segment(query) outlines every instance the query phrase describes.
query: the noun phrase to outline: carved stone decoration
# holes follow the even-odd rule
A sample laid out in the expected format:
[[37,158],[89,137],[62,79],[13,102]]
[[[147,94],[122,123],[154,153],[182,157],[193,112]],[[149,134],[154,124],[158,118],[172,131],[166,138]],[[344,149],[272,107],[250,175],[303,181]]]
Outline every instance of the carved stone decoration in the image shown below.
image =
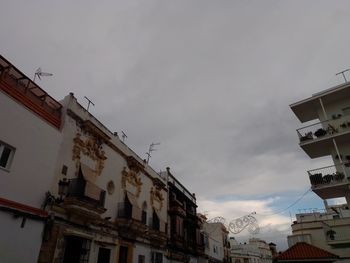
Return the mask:
[[109,195],[112,195],[113,194],[115,190],[115,186],[113,181],[111,179],[107,184],[107,191]]
[[92,159],[96,163],[95,167],[96,175],[100,175],[104,167],[104,161],[108,158],[105,156],[105,152],[102,149],[102,147],[100,141],[94,137],[91,136],[84,141],[81,137],[81,133],[77,133],[75,138],[73,139],[74,143],[73,150],[73,155],[72,159],[77,162],[76,163],[77,168],[78,170],[80,164],[81,154],[83,154],[87,156]]
[[129,169],[128,171],[126,167],[124,167],[122,173],[122,185],[123,189],[130,192],[136,196],[138,198],[140,194],[142,184],[141,179],[136,171]]
[[163,205],[164,198],[159,187],[152,187],[150,191],[150,199],[152,207],[159,211],[162,209]]

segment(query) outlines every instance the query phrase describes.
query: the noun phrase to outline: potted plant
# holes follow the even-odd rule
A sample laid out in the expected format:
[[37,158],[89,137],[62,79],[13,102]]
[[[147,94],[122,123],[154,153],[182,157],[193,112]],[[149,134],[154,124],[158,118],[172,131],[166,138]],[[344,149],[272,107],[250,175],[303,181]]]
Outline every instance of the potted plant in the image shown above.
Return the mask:
[[335,234],[337,233],[333,230],[328,230],[326,233],[327,237],[328,236],[330,240],[334,240],[335,238]]
[[312,132],[309,132],[307,133],[303,136],[300,137],[300,142],[307,141],[308,140],[312,140],[313,139]]
[[344,179],[345,176],[344,173],[340,172],[336,172],[334,176],[334,178],[336,181],[340,181]]
[[317,185],[322,183],[323,182],[322,175],[321,173],[314,173],[316,174],[311,174],[309,177],[311,185]]
[[321,137],[327,134],[326,130],[322,128],[318,129],[318,130],[314,132],[314,135],[317,137]]
[[329,183],[332,181],[333,177],[333,175],[329,174],[325,175],[323,177],[323,182],[328,184]]

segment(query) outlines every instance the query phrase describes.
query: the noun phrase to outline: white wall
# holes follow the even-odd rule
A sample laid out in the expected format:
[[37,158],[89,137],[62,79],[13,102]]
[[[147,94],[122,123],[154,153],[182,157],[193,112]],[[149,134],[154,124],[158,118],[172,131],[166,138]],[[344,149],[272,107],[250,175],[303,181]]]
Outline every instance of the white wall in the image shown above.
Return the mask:
[[18,263],[37,262],[41,244],[41,236],[43,227],[43,223],[35,220],[27,219],[24,227],[21,228],[22,217],[14,218],[12,214],[0,211],[0,263]]
[[0,91],[0,140],[10,145],[16,149],[9,172],[0,168],[0,197],[1,197],[36,207],[41,207],[45,196],[45,192],[49,190],[53,182],[53,175],[59,147],[61,135],[59,131],[23,106]]
[[[124,201],[124,193],[121,182],[122,178],[122,171],[124,167],[127,167],[127,163],[124,157],[106,144],[102,144],[102,148],[107,158],[104,162],[104,167],[101,174],[97,178],[96,185],[102,189],[106,190],[108,181],[113,181],[115,188],[114,193],[110,195],[106,191],[105,207],[108,210],[101,216],[106,217],[116,218],[118,203]],[[63,135],[63,139],[55,171],[55,182],[51,191],[57,195],[58,189],[58,181],[63,178],[75,178],[77,171],[76,162],[72,160],[73,155],[72,151],[74,143],[73,140],[78,132],[82,134],[80,139],[85,140],[90,136],[84,134],[77,125],[75,120],[71,117],[66,115],[64,118]],[[133,155],[142,164],[142,160],[131,150],[108,130],[96,119],[76,102],[76,100],[73,96],[69,95],[61,102],[65,108],[72,111],[84,120],[89,120],[95,124],[100,129],[111,137],[110,141],[120,149],[127,156]],[[150,200],[150,190],[153,185],[152,180],[144,174],[140,172],[139,177],[141,178],[142,184],[140,195],[137,201],[140,208],[145,200],[147,204],[147,221],[151,217],[153,211]],[[163,221],[167,222],[167,192],[163,190],[162,192],[164,199],[162,209],[160,213]],[[159,175],[146,165],[146,170],[154,177],[160,178]],[[68,170],[67,177],[61,174],[62,165],[68,166]]]

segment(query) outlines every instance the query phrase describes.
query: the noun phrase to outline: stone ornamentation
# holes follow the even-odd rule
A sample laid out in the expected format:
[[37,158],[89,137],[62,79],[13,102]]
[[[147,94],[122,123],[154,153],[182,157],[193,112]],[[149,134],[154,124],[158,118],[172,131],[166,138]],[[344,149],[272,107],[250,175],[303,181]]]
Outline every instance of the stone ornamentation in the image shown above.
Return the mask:
[[152,187],[150,191],[150,199],[152,207],[153,207],[159,211],[162,209],[163,205],[164,198],[161,192],[161,189],[157,187]]
[[104,167],[104,162],[107,158],[104,151],[102,150],[102,146],[98,139],[92,136],[88,138],[84,141],[81,137],[81,133],[77,133],[75,138],[73,139],[74,143],[73,150],[73,155],[72,159],[76,162],[77,170],[80,164],[81,154],[83,154],[87,156],[97,163],[94,170],[95,170],[97,175],[100,175]]
[[122,185],[123,189],[133,193],[137,198],[139,197],[141,190],[141,188],[142,184],[141,179],[136,171],[129,169],[128,171],[126,167],[124,167],[122,173]]

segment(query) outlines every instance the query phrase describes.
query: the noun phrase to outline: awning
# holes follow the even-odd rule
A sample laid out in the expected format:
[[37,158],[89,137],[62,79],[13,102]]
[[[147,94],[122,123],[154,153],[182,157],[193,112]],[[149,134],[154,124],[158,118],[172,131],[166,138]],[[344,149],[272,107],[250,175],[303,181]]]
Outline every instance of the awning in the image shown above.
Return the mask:
[[80,165],[81,172],[85,180],[92,183],[96,182],[97,176],[97,175],[96,171],[95,171],[88,166],[82,163]]
[[126,191],[128,200],[129,200],[132,205],[132,217],[133,219],[140,220],[141,218],[141,209],[138,204],[136,196],[135,196],[129,192]]
[[85,196],[86,196],[98,201],[100,200],[101,189],[99,187],[92,183],[88,181],[86,181],[85,190]]
[[128,200],[129,200],[131,204],[135,207],[136,207],[140,209],[139,205],[138,205],[136,196],[131,193],[127,191],[126,190]]

